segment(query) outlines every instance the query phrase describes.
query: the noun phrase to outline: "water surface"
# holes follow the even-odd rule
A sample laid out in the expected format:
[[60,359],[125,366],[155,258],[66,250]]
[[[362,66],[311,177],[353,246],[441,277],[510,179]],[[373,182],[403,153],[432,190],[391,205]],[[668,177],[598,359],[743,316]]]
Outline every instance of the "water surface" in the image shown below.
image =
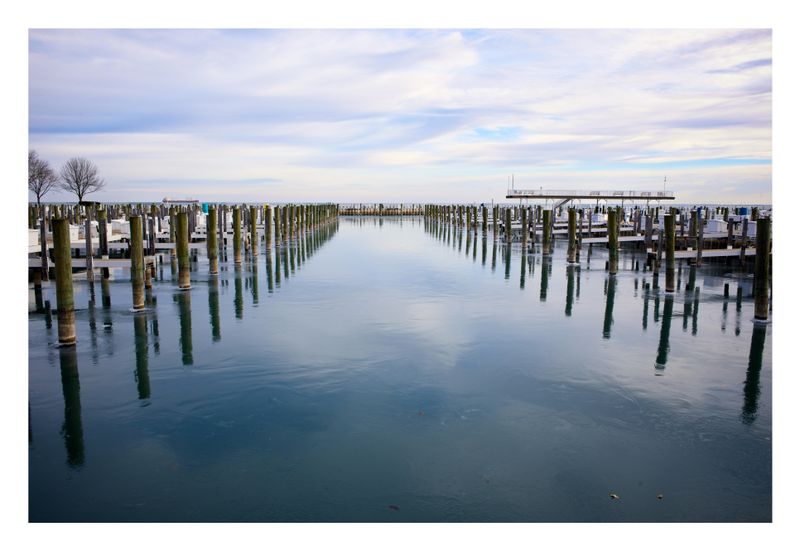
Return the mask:
[[[192,290],[181,292],[168,257],[158,268],[146,313],[133,315],[129,271],[119,269],[105,285],[76,279],[77,347],[56,348],[55,289],[46,285],[40,298],[29,290],[29,512],[31,521],[524,521],[771,521],[771,326],[753,325],[752,279],[733,262],[681,267],[679,291],[668,297],[651,272],[635,271],[642,253],[623,251],[617,276],[607,275],[605,249],[582,250],[579,266],[567,266],[565,242],[557,241],[553,255],[543,257],[538,243],[528,249],[422,222],[421,218],[342,218],[339,222],[234,267],[231,252],[220,260],[220,276],[210,277],[203,253],[192,264]],[[730,284],[730,298],[723,298],[723,284]]]

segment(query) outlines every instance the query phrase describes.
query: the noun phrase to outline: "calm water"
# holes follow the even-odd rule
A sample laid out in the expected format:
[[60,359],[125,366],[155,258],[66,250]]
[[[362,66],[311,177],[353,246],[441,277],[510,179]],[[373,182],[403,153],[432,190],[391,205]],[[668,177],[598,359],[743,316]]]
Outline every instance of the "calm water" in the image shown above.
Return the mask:
[[[77,347],[58,349],[56,318],[37,308],[37,297],[29,290],[29,477],[30,521],[769,521],[771,517],[771,327],[753,325],[752,280],[733,263],[681,268],[680,291],[672,298],[643,285],[654,281],[652,273],[633,270],[640,257],[624,251],[616,278],[604,272],[605,249],[583,250],[578,268],[566,267],[564,241],[559,241],[551,258],[489,241],[425,225],[421,219],[342,219],[334,226],[234,269],[231,255],[221,261],[219,279],[209,278],[203,253],[192,266],[192,291],[180,293],[167,256],[149,295],[147,314],[133,314],[129,272],[117,270],[106,288],[76,280]],[[55,307],[55,290],[45,286],[40,302]],[[743,285],[743,298],[737,308],[737,285]],[[730,299],[722,298],[725,282],[730,283]]]

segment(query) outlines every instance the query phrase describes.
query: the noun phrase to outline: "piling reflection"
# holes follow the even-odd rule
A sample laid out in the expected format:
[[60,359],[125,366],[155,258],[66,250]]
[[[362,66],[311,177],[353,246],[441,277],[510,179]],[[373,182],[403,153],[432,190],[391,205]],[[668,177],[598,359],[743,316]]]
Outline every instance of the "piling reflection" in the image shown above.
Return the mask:
[[567,266],[567,283],[566,298],[565,315],[569,317],[572,315],[572,311],[574,298],[575,278],[575,270],[578,268],[575,266]]
[[219,307],[219,289],[216,281],[209,283],[208,290],[209,315],[212,332],[212,341],[217,342],[221,340],[220,308]]
[[525,279],[527,268],[527,262],[526,253],[523,248],[520,258],[520,289],[524,289],[525,285]]
[[142,400],[150,398],[150,388],[148,360],[148,343],[147,318],[145,313],[139,313],[133,317],[134,335],[134,345],[136,361],[135,379],[137,386],[138,394],[138,398]]
[[494,272],[496,268],[496,260],[497,248],[497,244],[496,239],[493,243],[492,248],[492,257],[491,266],[492,272]]
[[180,348],[182,355],[182,361],[183,365],[193,365],[192,344],[191,305],[191,292],[182,292],[175,295],[173,295],[178,304],[179,308],[180,340]]
[[243,302],[242,275],[240,267],[236,266],[235,270],[234,285],[235,290],[234,297],[234,310],[236,319],[243,319]]
[[616,276],[613,274],[609,274],[607,281],[606,302],[603,329],[603,339],[610,339],[611,333],[611,327],[613,324],[613,311],[616,286]]
[[253,263],[251,266],[250,286],[252,294],[252,301],[254,305],[258,304],[259,297],[258,290],[258,267],[256,263]]
[[762,366],[767,328],[766,324],[754,324],[750,348],[746,378],[743,389],[744,395],[744,401],[742,409],[741,418],[742,422],[746,424],[752,424],[757,418],[759,395],[760,397],[760,373]]
[[548,279],[550,268],[550,255],[543,255],[541,258],[541,273],[540,296],[540,301],[545,302],[547,298],[548,284]]
[[648,318],[648,314],[650,295],[650,290],[649,285],[644,284],[644,294],[643,292],[644,300],[642,326],[643,330],[647,331]]
[[78,369],[77,353],[75,347],[61,347],[59,351],[63,398],[64,398],[64,421],[61,432],[67,455],[67,464],[73,468],[79,468],[84,464],[85,458],[80,399],[80,385]]
[[665,296],[663,316],[659,340],[657,356],[654,367],[658,370],[664,370],[668,359],[669,343],[669,339],[672,317],[674,296],[670,293]]
[[505,274],[505,279],[510,279],[511,261],[511,244],[509,243],[505,245],[503,253],[504,258]]

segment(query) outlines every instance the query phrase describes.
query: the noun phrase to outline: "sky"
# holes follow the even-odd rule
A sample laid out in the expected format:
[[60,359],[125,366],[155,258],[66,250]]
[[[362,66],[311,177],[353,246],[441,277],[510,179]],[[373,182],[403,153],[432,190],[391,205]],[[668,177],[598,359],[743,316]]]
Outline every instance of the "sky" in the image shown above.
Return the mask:
[[[512,173],[516,189],[674,190],[679,202],[772,202],[772,33],[770,29],[516,30],[369,30],[79,30],[29,29],[29,146],[57,169],[72,156],[93,160],[108,186],[92,198],[102,201],[159,201],[166,196],[215,201],[333,201],[338,202],[503,201]],[[53,193],[49,200],[70,200],[67,195]]]

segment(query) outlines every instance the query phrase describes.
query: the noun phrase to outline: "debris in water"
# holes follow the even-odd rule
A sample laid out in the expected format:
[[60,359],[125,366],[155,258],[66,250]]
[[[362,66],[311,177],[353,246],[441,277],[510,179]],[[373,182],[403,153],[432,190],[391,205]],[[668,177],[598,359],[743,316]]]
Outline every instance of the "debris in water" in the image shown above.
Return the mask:
[[609,495],[611,499],[620,499],[620,498],[617,494],[611,493]]
[[663,494],[659,494],[655,497],[657,497],[657,499],[662,500],[663,498]]
[[395,505],[388,505],[389,509],[396,511],[399,511],[399,506]]

